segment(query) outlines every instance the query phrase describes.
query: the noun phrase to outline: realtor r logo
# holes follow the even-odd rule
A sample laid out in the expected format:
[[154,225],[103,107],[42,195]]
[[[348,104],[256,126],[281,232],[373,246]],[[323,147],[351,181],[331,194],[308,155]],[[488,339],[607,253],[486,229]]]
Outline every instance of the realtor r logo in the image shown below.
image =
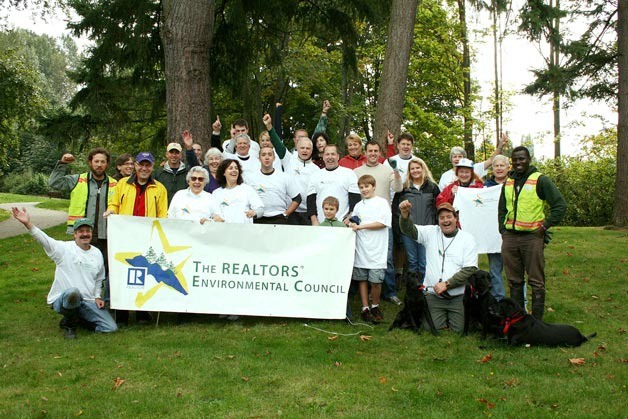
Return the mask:
[[139,267],[141,268],[129,268],[127,275],[127,285],[136,286],[144,286],[145,280],[146,278],[147,268]]

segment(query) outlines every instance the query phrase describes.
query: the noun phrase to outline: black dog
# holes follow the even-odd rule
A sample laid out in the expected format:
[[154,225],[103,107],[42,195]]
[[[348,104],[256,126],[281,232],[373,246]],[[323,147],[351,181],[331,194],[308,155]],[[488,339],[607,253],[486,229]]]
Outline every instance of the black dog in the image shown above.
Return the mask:
[[405,329],[409,328],[420,334],[420,326],[424,321],[433,335],[437,335],[437,331],[435,327],[428,309],[427,301],[423,292],[424,286],[419,284],[419,278],[417,273],[409,273],[406,278],[406,294],[404,298],[404,305],[402,309],[398,314],[388,330],[390,331],[395,328]]
[[582,335],[578,329],[570,325],[556,324],[550,324],[536,319],[531,315],[526,314],[512,298],[506,298],[490,307],[491,314],[501,318],[504,326],[503,333],[507,336],[509,345],[518,345],[525,344],[551,346],[568,346],[575,347],[580,345],[596,335],[596,333],[586,336]]
[[492,287],[490,274],[482,270],[477,270],[468,280],[463,298],[464,310],[464,325],[463,336],[468,335],[470,327],[472,321],[478,322],[481,326],[482,330],[482,339],[485,339],[489,332],[498,337],[502,337],[502,327],[500,327],[500,319],[490,314],[489,307],[495,304],[496,300],[490,292]]

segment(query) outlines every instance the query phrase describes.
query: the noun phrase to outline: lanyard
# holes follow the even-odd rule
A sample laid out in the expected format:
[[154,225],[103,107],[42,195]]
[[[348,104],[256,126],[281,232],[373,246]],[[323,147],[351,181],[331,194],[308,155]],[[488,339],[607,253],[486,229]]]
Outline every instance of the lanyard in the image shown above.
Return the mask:
[[440,247],[439,250],[438,248],[439,254],[442,258],[441,270],[441,274],[438,282],[442,282],[442,277],[444,273],[444,267],[446,255],[446,252],[449,248],[455,239],[457,235],[453,237],[449,244],[445,247],[444,242],[444,235],[441,230],[441,235],[442,253]]

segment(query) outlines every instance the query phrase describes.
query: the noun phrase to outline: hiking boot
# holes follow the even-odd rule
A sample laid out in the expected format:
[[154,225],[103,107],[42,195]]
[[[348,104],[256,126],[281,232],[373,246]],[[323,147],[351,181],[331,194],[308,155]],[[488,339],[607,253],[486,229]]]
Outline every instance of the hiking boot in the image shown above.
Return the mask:
[[371,308],[372,322],[375,323],[379,323],[384,320],[384,317],[382,312],[378,306]]
[[75,339],[76,337],[76,328],[72,327],[63,327],[64,334],[64,338],[67,339]]
[[362,310],[361,315],[361,319],[366,322],[370,322],[372,321],[372,317],[371,312],[367,307],[366,309]]

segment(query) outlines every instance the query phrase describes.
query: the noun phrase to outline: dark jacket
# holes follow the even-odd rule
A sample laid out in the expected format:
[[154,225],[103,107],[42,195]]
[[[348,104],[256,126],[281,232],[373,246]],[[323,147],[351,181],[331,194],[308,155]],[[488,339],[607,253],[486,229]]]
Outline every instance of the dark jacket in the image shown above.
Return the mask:
[[412,209],[409,217],[415,225],[433,225],[437,224],[436,199],[440,192],[438,185],[430,180],[426,180],[419,190],[413,185],[409,188],[404,189],[394,195],[392,206],[393,220],[393,230],[395,234],[400,234],[399,227],[399,204],[407,199],[412,205]]
[[168,200],[168,206],[176,193],[176,192],[187,188],[188,186],[186,179],[188,168],[184,163],[181,163],[177,171],[175,172],[166,164],[155,173],[155,179],[162,183],[167,190]]

